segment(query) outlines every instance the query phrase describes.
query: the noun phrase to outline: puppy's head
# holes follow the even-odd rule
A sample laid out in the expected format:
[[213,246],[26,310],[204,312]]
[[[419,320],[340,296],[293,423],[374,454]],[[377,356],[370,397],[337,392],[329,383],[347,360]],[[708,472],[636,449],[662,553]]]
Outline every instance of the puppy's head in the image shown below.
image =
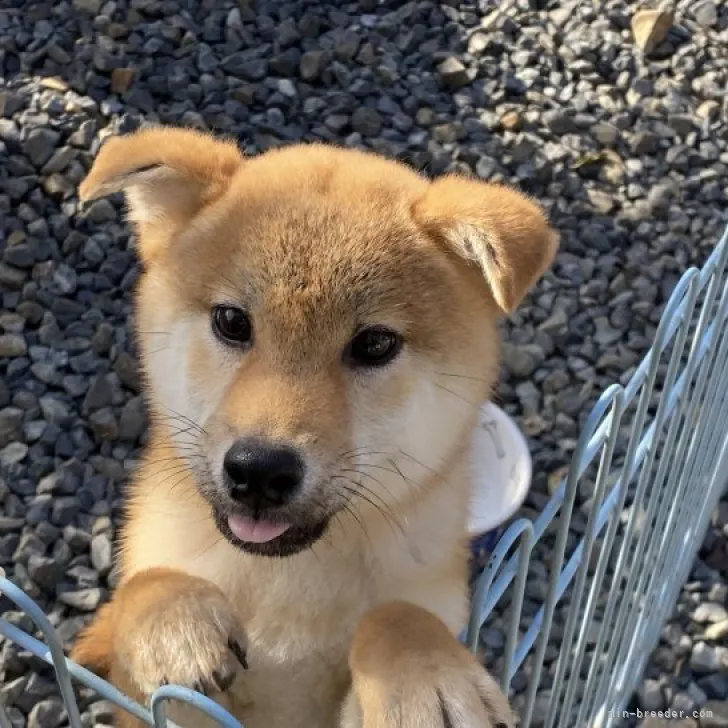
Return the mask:
[[144,270],[139,286],[137,322],[153,417],[188,466],[222,533],[238,547],[258,554],[287,555],[309,546],[323,534],[332,518],[401,511],[437,480],[436,474],[467,439],[497,374],[497,316],[512,311],[553,259],[558,239],[537,206],[511,189],[453,176],[430,182],[401,165],[364,153],[317,145],[295,145],[246,160],[232,144],[184,129],[154,129],[111,140],[103,147],[80,192],[85,201],[116,191],[125,191]]

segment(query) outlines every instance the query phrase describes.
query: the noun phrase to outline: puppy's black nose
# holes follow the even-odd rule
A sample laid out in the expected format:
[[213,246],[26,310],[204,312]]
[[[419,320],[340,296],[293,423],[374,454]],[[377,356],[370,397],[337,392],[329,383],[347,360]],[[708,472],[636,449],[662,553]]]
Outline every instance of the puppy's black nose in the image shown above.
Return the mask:
[[231,446],[224,458],[224,469],[230,481],[230,495],[239,503],[258,508],[280,506],[290,499],[301,484],[304,472],[304,463],[294,449],[248,440],[239,440]]

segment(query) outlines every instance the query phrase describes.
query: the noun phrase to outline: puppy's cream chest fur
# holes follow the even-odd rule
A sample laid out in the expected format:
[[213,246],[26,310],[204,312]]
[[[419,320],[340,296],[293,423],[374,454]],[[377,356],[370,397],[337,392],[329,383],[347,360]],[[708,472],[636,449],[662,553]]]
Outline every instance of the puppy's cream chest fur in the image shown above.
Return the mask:
[[[365,533],[350,532],[342,539],[335,529],[310,550],[281,560],[242,553],[220,537],[211,520],[201,522],[201,508],[192,492],[172,504],[162,491],[152,488],[139,495],[133,506],[136,517],[128,522],[124,536],[123,569],[125,578],[151,567],[171,567],[213,582],[228,596],[247,634],[249,670],[239,675],[227,697],[229,709],[243,717],[247,728],[307,725],[298,719],[324,715],[331,706],[338,704],[348,685],[347,655],[354,631],[363,614],[376,603],[405,598],[437,613],[456,633],[464,622],[467,603],[459,550],[453,548],[461,532],[465,509],[455,500],[436,490],[397,528],[388,522],[372,520]],[[195,521],[194,530],[185,526]]]

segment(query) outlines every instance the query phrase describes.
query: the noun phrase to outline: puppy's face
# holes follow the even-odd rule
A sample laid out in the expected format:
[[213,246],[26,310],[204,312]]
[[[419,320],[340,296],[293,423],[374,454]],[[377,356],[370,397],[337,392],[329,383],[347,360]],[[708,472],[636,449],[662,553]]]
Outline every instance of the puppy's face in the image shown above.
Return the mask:
[[431,183],[398,164],[365,154],[319,146],[295,146],[247,160],[232,146],[192,132],[166,129],[148,131],[106,144],[80,192],[87,199],[124,189],[139,236],[139,249],[145,268],[138,295],[138,326],[153,415],[191,471],[220,531],[234,544],[253,553],[282,556],[304,549],[323,535],[332,519],[352,517],[352,528],[374,513],[393,520],[438,479],[438,471],[467,439],[497,373],[496,316],[513,308],[553,258],[557,241],[537,207],[512,191],[454,177]]

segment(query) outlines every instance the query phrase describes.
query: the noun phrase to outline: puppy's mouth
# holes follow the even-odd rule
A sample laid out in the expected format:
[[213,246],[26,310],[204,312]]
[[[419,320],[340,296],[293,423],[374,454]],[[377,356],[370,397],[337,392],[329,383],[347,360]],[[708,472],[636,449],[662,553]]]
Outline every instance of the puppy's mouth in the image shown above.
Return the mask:
[[225,513],[218,509],[214,509],[215,522],[218,529],[232,545],[248,553],[271,557],[287,557],[308,549],[320,539],[326,531],[329,521],[328,517],[311,524],[295,524],[287,521],[259,519],[239,513]]

